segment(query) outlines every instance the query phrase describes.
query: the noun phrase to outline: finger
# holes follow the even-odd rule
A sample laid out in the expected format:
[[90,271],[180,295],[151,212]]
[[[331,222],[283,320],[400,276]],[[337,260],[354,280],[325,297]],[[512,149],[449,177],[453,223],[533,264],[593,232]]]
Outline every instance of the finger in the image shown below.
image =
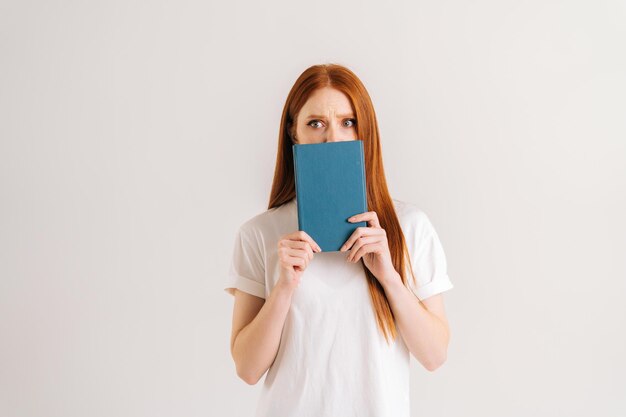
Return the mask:
[[286,261],[287,264],[295,269],[299,271],[301,271],[305,270],[307,265],[305,260],[304,259],[300,257],[288,256],[288,258]]
[[371,243],[363,246],[362,246],[356,254],[351,262],[357,262],[364,256],[369,253],[380,253],[382,250],[382,245],[379,243]]
[[317,243],[312,239],[310,235],[303,231],[296,231],[286,236],[288,239],[299,240],[307,242],[314,248],[319,252],[321,252],[321,249]]
[[369,227],[357,227],[352,234],[340,249],[342,252],[350,249],[357,239],[368,236],[374,236],[381,235],[385,234],[384,229],[380,229]]
[[351,262],[358,260],[359,252],[364,246],[380,242],[381,241],[380,237],[376,236],[369,237],[365,237],[357,240],[357,241],[346,257],[347,260]]
[[305,250],[307,253],[309,258],[312,259],[314,250],[308,242],[301,241],[297,240],[290,240],[284,239],[280,241],[279,242],[279,246],[281,246],[299,249]]
[[313,251],[308,243],[304,243],[305,247],[304,249],[295,249],[292,255],[293,256],[295,256],[300,257],[304,259],[306,263],[306,266],[313,258]]
[[306,241],[296,240],[291,239],[297,239],[292,236],[290,240],[289,235],[285,235],[278,243],[278,247],[284,247],[297,248],[305,250],[309,253],[309,257],[312,258],[314,252],[319,252],[313,247],[312,247],[310,243]]
[[339,251],[345,251],[351,248],[356,241],[363,236],[365,236],[367,231],[367,227],[357,227],[351,235],[342,246]]
[[295,257],[304,259],[308,263],[309,260],[312,259],[313,254],[309,251],[312,249],[301,249],[293,248],[286,246],[281,246],[278,250],[279,258],[284,261],[287,261],[289,257]]
[[369,226],[377,228],[380,228],[380,223],[378,219],[377,215],[375,211],[369,211],[367,212],[361,213],[354,216],[353,216],[347,220],[350,222],[352,222],[367,221]]

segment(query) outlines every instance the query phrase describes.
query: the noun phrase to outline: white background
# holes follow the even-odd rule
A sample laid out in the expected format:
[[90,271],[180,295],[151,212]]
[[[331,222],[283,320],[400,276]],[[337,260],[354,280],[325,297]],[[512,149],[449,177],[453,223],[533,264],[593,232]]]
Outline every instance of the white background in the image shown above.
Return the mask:
[[0,413],[1,417],[252,416],[261,385],[250,386],[237,378],[229,350],[233,298],[223,291],[236,227],[268,206],[282,105],[296,77],[310,65],[332,61],[352,68],[369,90],[378,116],[387,178],[393,197],[415,203],[430,216],[443,244],[454,289],[445,294],[452,335],[447,363],[431,374],[411,359],[411,399],[413,416],[625,416],[626,286],[626,4],[622,1],[429,1],[389,3],[354,1],[191,2],[184,1],[1,1],[0,12]]

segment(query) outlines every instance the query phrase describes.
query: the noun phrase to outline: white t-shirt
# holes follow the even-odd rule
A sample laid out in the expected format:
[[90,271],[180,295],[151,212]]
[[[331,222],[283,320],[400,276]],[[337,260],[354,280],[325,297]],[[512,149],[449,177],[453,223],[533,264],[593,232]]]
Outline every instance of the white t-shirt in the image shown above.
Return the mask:
[[[409,395],[409,352],[400,334],[388,345],[377,325],[363,266],[345,260],[348,252],[317,252],[301,277],[301,281],[293,294],[291,304],[284,326],[276,359],[266,374],[257,408],[256,417],[306,417],[311,416],[406,417],[410,416]],[[270,209],[244,222],[237,232],[227,284],[225,291],[234,295],[234,288],[264,298],[268,297],[279,276],[277,244],[282,236],[298,230],[296,198],[280,206]],[[413,285],[412,276],[408,276],[408,286],[420,300],[453,288],[447,273],[446,258],[438,236],[425,213],[412,204],[392,199],[407,243],[417,283]]]

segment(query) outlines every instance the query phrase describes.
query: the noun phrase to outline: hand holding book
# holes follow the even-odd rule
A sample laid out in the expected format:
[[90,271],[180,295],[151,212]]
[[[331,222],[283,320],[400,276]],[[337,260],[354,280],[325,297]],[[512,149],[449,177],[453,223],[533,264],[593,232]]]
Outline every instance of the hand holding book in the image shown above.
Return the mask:
[[305,231],[296,231],[281,238],[278,243],[278,255],[280,267],[280,273],[278,286],[283,286],[292,291],[299,285],[300,279],[302,274],[314,256],[314,252],[322,252],[319,246]]
[[362,258],[365,265],[379,281],[383,287],[388,280],[398,279],[398,274],[393,264],[387,240],[386,231],[381,227],[376,212],[372,211],[356,215],[348,219],[349,222],[355,222],[364,220],[368,222],[369,227],[358,227],[339,251],[349,251],[346,259],[350,262],[356,263]]

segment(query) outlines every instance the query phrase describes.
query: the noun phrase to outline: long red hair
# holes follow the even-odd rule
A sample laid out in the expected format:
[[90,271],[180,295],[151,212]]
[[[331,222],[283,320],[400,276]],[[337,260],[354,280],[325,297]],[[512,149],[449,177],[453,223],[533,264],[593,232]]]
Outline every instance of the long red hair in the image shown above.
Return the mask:
[[[292,136],[299,111],[315,90],[325,87],[331,87],[345,93],[354,108],[356,119],[357,139],[363,141],[366,177],[368,210],[376,212],[381,226],[386,232],[393,265],[402,278],[402,282],[406,285],[406,266],[405,259],[410,263],[407,247],[386,182],[381,151],[380,136],[375,111],[368,92],[358,77],[346,67],[336,64],[323,64],[309,67],[298,78],[289,93],[284,106],[281,119],[275,170],[268,209],[282,205],[295,197],[295,178],[293,169]],[[366,274],[373,307],[375,311],[378,326],[388,343],[390,337],[395,340],[397,332],[393,313],[382,287],[376,278],[360,260]],[[408,269],[415,280],[412,268]]]

